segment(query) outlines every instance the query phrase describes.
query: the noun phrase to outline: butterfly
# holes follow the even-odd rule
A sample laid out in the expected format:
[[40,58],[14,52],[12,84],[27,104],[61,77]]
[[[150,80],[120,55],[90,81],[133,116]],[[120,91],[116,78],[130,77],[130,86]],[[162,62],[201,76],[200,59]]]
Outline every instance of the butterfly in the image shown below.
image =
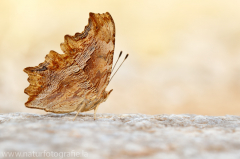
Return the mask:
[[[28,82],[31,84],[23,91],[29,96],[28,100],[25,104],[26,107],[44,110],[48,112],[59,113],[68,113],[76,111],[78,112],[73,120],[77,117],[78,113],[93,110],[94,108],[94,121],[96,118],[96,112],[100,104],[106,101],[113,90],[107,91],[105,90],[109,83],[112,70],[113,59],[115,44],[115,25],[113,19],[107,11],[106,13],[100,14],[90,13],[89,16],[88,24],[82,33],[77,33],[73,36],[65,35],[64,42],[60,44],[61,49],[65,54],[60,54],[52,50],[46,56],[44,62],[35,67],[28,67],[23,70],[29,75]],[[127,55],[122,63],[128,58],[128,53]],[[121,51],[118,60],[122,53]]]

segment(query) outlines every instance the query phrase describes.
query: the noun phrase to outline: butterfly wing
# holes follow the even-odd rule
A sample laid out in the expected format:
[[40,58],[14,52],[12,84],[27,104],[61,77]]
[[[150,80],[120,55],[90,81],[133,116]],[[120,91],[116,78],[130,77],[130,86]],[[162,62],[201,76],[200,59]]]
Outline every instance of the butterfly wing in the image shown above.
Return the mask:
[[75,111],[84,101],[86,99],[90,100],[99,96],[105,89],[108,83],[112,65],[115,39],[115,28],[113,20],[109,13],[99,14],[90,13],[89,22],[82,33],[77,33],[73,36],[67,35],[64,38],[64,43],[61,44],[61,48],[65,54],[59,54],[53,51],[46,55],[44,62],[35,67],[28,67],[23,70],[29,75],[28,80],[30,84],[25,90],[24,92],[29,95],[29,100],[25,103],[26,107],[32,108],[43,109],[51,112],[62,113]]

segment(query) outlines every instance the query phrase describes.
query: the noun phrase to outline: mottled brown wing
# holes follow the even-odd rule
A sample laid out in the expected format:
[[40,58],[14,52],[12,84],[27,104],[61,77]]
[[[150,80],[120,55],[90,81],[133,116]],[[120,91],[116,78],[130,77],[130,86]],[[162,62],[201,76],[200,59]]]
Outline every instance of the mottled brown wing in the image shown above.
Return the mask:
[[99,14],[90,13],[89,22],[82,33],[77,33],[73,36],[67,35],[64,38],[64,43],[61,44],[61,48],[65,54],[59,54],[53,51],[46,55],[44,62],[35,67],[28,67],[23,70],[29,75],[28,80],[30,84],[25,90],[24,92],[29,95],[29,100],[25,103],[26,107],[32,108],[43,109],[47,111],[58,113],[62,113],[75,111],[85,100],[85,99],[90,100],[94,98],[100,98],[101,94],[105,89],[108,84],[112,66],[115,41],[115,27],[113,19],[109,13]]

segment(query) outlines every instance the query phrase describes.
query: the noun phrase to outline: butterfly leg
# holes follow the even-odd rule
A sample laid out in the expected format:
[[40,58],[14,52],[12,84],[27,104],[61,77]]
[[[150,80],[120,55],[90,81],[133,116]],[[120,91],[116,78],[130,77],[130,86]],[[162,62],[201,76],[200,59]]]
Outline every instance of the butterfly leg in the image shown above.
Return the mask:
[[81,110],[85,107],[85,102],[79,109],[76,115],[73,120],[73,122],[78,115]]
[[94,120],[96,120],[96,113],[98,108],[100,104],[98,104],[94,109]]

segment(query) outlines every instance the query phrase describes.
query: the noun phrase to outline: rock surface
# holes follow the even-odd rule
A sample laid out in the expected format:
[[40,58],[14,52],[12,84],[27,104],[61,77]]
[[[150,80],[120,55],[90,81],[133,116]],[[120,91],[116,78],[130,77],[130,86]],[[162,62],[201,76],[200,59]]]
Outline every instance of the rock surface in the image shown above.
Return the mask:
[[[240,158],[240,116],[233,116],[229,115],[223,116],[207,116],[183,114],[181,115],[164,115],[126,114],[97,114],[98,119],[94,121],[93,114],[83,113],[78,115],[75,121],[72,121],[76,113],[64,114],[49,114],[43,115],[24,113],[10,113],[8,114],[0,114],[0,158],[13,158],[19,155],[24,158],[41,158],[45,157],[54,158],[124,158],[159,159],[198,158],[211,159],[215,158],[222,159]],[[13,155],[11,157],[5,155]]]

